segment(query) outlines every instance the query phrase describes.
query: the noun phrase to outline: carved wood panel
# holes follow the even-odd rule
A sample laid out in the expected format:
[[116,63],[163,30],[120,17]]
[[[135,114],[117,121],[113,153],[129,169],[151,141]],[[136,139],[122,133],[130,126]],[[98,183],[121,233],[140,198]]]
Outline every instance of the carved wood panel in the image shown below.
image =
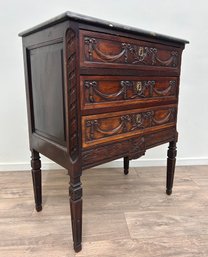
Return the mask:
[[114,158],[118,158],[121,156],[127,156],[131,159],[135,159],[140,157],[145,154],[145,141],[143,136],[139,136],[141,137],[133,138],[129,139],[114,143],[115,144],[110,144],[91,149],[84,151],[83,150],[82,159],[83,165],[91,164],[92,160],[96,160],[98,162],[104,159],[104,160],[108,159],[113,156]]
[[90,105],[98,103],[103,103],[103,107],[105,103],[119,101],[122,105],[124,101],[129,100],[128,102],[136,100],[140,101],[157,98],[162,98],[171,97],[176,100],[177,96],[177,78],[173,77],[167,78],[154,78],[156,77],[149,78],[121,77],[117,78],[113,77],[97,76],[98,77],[83,76],[81,79],[81,90],[84,91],[83,101],[83,105]]
[[82,165],[87,168],[107,162],[122,157],[127,156],[131,159],[135,159],[140,157],[145,154],[145,151],[150,148],[173,140],[177,140],[177,133],[175,128],[170,128],[163,130],[159,131],[150,134],[146,134],[143,136],[140,135],[136,137],[132,137],[127,139],[123,139],[118,142],[110,142],[104,145],[99,145],[95,147],[87,149],[83,149],[82,154]]
[[74,30],[70,28],[70,29],[67,30],[66,37],[66,52],[67,74],[67,84],[68,88],[69,110],[68,109],[69,116],[69,150],[72,160],[76,159],[78,155],[78,135],[78,112],[77,93],[76,64],[77,53],[76,52],[76,35]]
[[98,63],[104,64],[105,67],[108,64],[126,64],[136,66],[145,66],[160,67],[177,68],[180,63],[180,55],[181,53],[179,49],[168,46],[164,46],[154,43],[153,43],[120,37],[113,36],[100,33],[90,32],[81,31],[81,48],[83,48],[82,54],[81,58],[83,59],[83,65],[86,65]]
[[86,116],[82,117],[83,145],[85,147],[96,144],[100,142],[105,142],[123,137],[145,132],[151,129],[158,129],[168,125],[175,124],[176,120],[177,108],[174,106],[167,107],[163,107],[147,109],[143,110],[139,109],[139,110],[121,112],[117,113]]

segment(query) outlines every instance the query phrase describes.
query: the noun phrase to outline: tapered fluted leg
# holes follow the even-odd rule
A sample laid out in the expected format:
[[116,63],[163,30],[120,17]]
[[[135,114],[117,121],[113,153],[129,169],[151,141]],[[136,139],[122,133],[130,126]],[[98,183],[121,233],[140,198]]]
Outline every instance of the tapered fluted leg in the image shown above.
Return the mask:
[[33,184],[34,194],[35,204],[37,212],[41,211],[42,209],[42,193],[41,170],[41,164],[40,157],[38,152],[34,150],[32,150],[31,153],[32,154],[31,159],[31,163],[32,171],[31,169],[32,174]]
[[124,173],[126,176],[129,172],[129,157],[124,157],[123,161],[124,159]]
[[81,250],[82,246],[81,247],[82,235],[82,189],[81,184],[80,177],[77,177],[75,178],[71,176],[70,179],[69,196],[70,194],[70,203],[71,215],[72,229],[74,245],[74,249],[77,253],[78,252]]
[[166,187],[166,191],[167,195],[171,195],[172,194],[172,190],[174,178],[175,167],[177,151],[176,148],[176,141],[173,141],[169,143],[168,155],[167,162],[167,176]]

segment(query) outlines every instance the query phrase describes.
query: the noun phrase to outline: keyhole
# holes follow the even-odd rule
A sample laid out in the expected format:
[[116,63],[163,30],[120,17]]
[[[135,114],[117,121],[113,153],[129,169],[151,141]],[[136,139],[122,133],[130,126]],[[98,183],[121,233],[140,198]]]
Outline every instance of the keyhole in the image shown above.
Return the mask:
[[139,47],[138,54],[138,55],[142,57],[144,54],[144,48],[143,47]]
[[141,114],[137,114],[136,117],[136,122],[137,124],[141,124],[142,120]]
[[137,93],[141,93],[142,89],[142,82],[138,81],[136,85],[136,89]]

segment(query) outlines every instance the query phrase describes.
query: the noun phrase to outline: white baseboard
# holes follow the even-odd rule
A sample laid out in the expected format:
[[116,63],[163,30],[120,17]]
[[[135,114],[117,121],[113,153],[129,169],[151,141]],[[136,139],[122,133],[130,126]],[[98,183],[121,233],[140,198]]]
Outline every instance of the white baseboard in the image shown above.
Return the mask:
[[[166,164],[166,159],[139,159],[131,161],[131,167],[138,167],[165,166]],[[0,171],[17,171],[30,170],[31,168],[29,163],[0,163]],[[177,158],[177,164],[178,166],[199,165],[208,165],[208,158]],[[108,168],[123,167],[123,159],[119,159],[99,166],[96,167],[98,168]],[[57,164],[53,162],[42,162],[42,169],[45,170],[63,169],[62,167]]]
[[[167,161],[167,159],[138,159],[136,160],[132,160],[131,163],[131,167],[144,167],[161,166],[165,166]],[[208,165],[208,158],[177,158],[177,162],[176,162],[178,166],[182,166],[203,165]],[[123,167],[123,161],[124,160],[120,159],[112,162],[111,162],[98,166],[100,168],[122,167]]]
[[[30,163],[0,163],[0,172],[3,171],[19,171],[30,170],[31,168]],[[64,168],[55,163],[51,161],[52,162],[41,162],[42,169],[45,170],[49,170],[62,169]]]

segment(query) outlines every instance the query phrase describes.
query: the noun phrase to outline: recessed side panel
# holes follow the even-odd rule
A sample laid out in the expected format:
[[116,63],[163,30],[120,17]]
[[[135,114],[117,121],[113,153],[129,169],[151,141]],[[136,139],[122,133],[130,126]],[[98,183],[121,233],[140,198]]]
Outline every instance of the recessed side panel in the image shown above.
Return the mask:
[[64,92],[63,63],[63,42],[55,43],[55,44],[40,46],[34,49],[29,50],[30,74],[31,75],[30,82],[32,99],[33,111],[33,126],[32,131],[50,140],[60,144],[65,145],[66,138],[65,131],[65,123],[64,100]]

